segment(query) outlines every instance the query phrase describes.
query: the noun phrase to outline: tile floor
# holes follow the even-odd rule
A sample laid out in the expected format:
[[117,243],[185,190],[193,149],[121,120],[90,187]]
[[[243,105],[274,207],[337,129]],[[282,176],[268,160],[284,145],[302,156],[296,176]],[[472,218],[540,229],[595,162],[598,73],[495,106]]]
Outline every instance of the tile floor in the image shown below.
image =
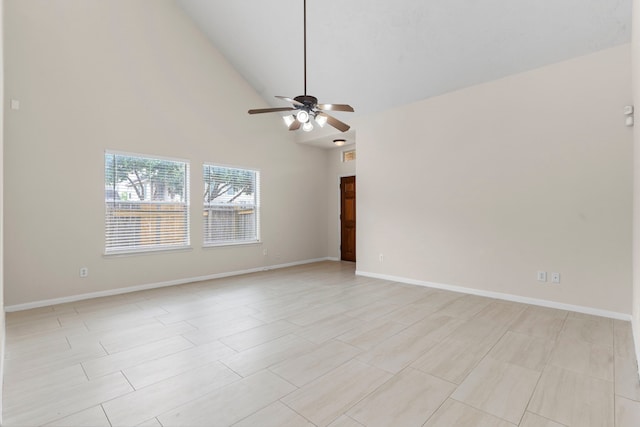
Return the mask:
[[355,276],[353,263],[324,262],[293,268],[96,299],[8,314],[4,391],[4,426],[328,426],[537,427],[577,426],[640,427],[640,385],[637,379],[630,324],[622,321]]

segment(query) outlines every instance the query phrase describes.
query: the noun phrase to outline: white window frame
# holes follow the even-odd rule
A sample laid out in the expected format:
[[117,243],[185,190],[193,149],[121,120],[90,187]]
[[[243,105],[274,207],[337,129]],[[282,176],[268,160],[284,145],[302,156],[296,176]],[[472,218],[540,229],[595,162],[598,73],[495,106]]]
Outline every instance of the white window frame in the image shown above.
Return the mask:
[[[209,162],[203,163],[203,183],[204,187],[203,204],[203,247],[214,247],[253,244],[260,243],[261,223],[260,218],[261,214],[260,203],[260,170],[251,168],[236,166],[232,166]],[[237,202],[220,202],[207,201],[208,194],[206,167],[225,169],[232,171],[248,172],[253,174],[253,198],[251,203],[246,194],[244,198]],[[232,214],[232,221],[239,219],[239,211],[247,211],[252,209],[254,217],[252,223],[254,232],[248,238],[234,238],[234,232],[215,231],[210,228],[215,220],[213,214],[214,208],[223,208]],[[223,235],[227,234],[226,238],[222,237],[217,239],[213,238],[214,234]],[[238,194],[228,194],[227,198],[232,198]],[[227,209],[234,206],[234,209]],[[242,197],[241,193],[238,197]]]
[[[121,255],[172,250],[190,249],[190,165],[189,160],[153,155],[106,150],[104,158],[105,166],[105,239],[104,246],[106,255]],[[107,158],[112,155],[114,159],[126,157],[144,160],[174,162],[184,170],[184,187],[179,195],[180,200],[117,200],[115,196],[134,194],[138,195],[134,190],[124,191],[123,180],[119,182],[113,178],[113,183],[109,183]],[[130,219],[137,218],[132,224],[121,225],[118,231],[118,225],[110,215],[110,211],[117,207],[127,211],[131,214],[122,216]],[[181,210],[177,227],[175,221],[173,228],[162,228],[162,218],[169,216],[176,216],[175,211],[166,215],[157,215],[158,211],[164,211],[171,212],[172,207]],[[157,243],[136,243],[133,238],[128,243],[126,233],[144,236],[144,232],[148,234],[146,240],[158,239]],[[116,227],[114,238],[109,236],[111,227]],[[160,223],[161,228],[152,228],[154,219],[156,226]],[[147,229],[141,224],[146,218]],[[134,224],[141,221],[140,227]],[[122,243],[118,244],[119,239]]]

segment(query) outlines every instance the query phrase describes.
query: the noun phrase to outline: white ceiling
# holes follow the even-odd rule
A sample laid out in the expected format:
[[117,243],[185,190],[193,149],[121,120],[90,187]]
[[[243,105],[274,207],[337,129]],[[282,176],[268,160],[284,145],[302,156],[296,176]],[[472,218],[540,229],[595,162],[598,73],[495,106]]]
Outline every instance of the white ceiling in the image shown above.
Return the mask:
[[[356,113],[335,113],[336,117],[347,122],[354,115],[373,113],[458,89],[629,42],[631,33],[631,0],[307,0],[308,93],[317,97],[321,103],[349,103],[356,109]],[[303,68],[303,0],[176,0],[237,70],[271,106],[288,106],[273,97],[277,95],[293,97],[304,93]]]

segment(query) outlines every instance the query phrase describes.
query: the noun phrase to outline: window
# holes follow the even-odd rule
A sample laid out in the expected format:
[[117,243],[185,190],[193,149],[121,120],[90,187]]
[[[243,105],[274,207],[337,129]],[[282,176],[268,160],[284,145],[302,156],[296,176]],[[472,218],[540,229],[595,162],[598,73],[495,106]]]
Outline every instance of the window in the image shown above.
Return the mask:
[[350,150],[346,151],[343,151],[342,154],[342,161],[345,162],[354,161],[356,158],[356,150]]
[[189,164],[184,161],[145,157],[134,155],[105,152],[105,253],[109,254],[182,248],[189,246],[189,228],[188,223],[189,213],[188,189]]
[[253,243],[259,241],[259,171],[205,164],[203,168],[204,186],[204,209],[203,213],[204,227],[204,246],[248,243]]

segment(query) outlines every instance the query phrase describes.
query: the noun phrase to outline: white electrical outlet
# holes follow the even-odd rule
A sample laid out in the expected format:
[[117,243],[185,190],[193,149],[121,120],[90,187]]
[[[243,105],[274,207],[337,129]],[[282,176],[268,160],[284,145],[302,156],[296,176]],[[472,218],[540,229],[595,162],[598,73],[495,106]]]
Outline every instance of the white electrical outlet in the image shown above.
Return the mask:
[[537,274],[537,280],[540,282],[546,282],[547,280],[547,272],[543,271],[538,271]]
[[560,284],[561,280],[560,277],[560,273],[551,273],[551,279],[552,283],[556,284]]
[[384,260],[384,256],[381,252],[379,255],[379,262],[383,262]]
[[82,279],[83,278],[88,277],[89,272],[87,267],[82,267],[81,269],[80,267],[79,274]]
[[265,247],[263,250],[263,256],[267,256],[268,255],[268,251]]

